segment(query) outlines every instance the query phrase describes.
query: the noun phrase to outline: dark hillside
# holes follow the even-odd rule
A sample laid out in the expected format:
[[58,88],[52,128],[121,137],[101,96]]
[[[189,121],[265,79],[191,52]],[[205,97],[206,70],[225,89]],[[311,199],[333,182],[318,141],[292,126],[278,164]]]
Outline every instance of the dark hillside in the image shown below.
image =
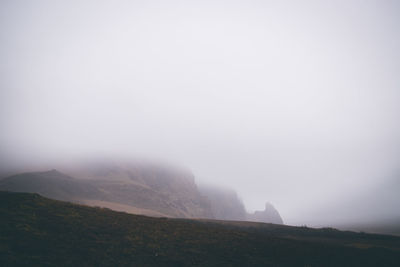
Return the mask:
[[0,266],[227,266],[400,266],[400,238],[391,236],[360,234],[329,229],[312,229],[303,227],[292,227],[258,223],[218,221],[200,221],[185,219],[154,218],[117,212],[105,209],[83,206],[44,198],[37,194],[0,192]]

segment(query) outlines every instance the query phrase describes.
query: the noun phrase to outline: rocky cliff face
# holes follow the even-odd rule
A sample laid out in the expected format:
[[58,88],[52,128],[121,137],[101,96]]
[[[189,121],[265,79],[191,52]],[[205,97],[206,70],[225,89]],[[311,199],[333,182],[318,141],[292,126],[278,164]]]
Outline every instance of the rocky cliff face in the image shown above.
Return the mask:
[[192,173],[186,170],[167,165],[144,162],[117,163],[113,162],[92,162],[92,163],[71,167],[65,170],[74,176],[92,181],[100,189],[108,193],[108,201],[129,205],[144,209],[154,210],[172,217],[193,218],[212,218],[212,213],[208,200],[199,193]]
[[262,222],[266,223],[283,224],[283,221],[279,213],[270,203],[266,203],[264,211],[256,211],[253,213],[246,213],[245,207],[243,203],[238,196],[236,192],[232,190],[224,189],[212,186],[208,186],[200,185],[199,187],[200,193],[207,197],[210,201],[212,213],[215,219],[225,220],[248,221]]
[[0,190],[37,193],[50,198],[75,202],[95,206],[99,206],[128,212],[153,216],[159,216],[185,218],[202,218],[245,221],[247,220],[282,224],[282,220],[278,212],[268,203],[264,211],[258,211],[253,214],[247,214],[245,207],[235,191],[209,186],[197,186],[193,175],[187,170],[166,165],[140,162],[128,163],[117,163],[110,161],[86,163],[74,164],[67,166],[58,166],[61,171],[54,170],[43,172],[28,172],[8,177],[0,180]]
[[232,190],[224,189],[219,188],[211,186],[200,185],[199,188],[200,193],[206,197],[210,201],[212,213],[215,219],[226,220],[237,220],[241,221],[246,220],[246,211],[243,202],[239,198],[236,192]]
[[250,221],[261,222],[279,224],[283,224],[283,221],[279,213],[270,203],[266,203],[264,211],[256,211],[252,214],[248,213],[247,216],[247,220]]
[[50,198],[81,203],[107,203],[111,206],[116,203],[130,206],[140,210],[154,211],[165,216],[187,218],[213,218],[210,205],[207,199],[198,192],[193,175],[188,172],[163,166],[147,165],[133,166],[101,165],[97,168],[92,165],[86,168],[82,166],[76,169],[70,169],[68,175],[55,170],[43,172],[32,172],[11,176],[0,181],[0,190],[37,193]]

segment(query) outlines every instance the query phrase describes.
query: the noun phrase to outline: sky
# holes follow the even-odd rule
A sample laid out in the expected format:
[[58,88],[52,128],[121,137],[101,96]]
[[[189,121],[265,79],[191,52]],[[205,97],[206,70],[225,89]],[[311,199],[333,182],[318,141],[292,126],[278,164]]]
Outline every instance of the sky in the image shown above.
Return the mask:
[[[138,157],[164,159],[190,168],[198,181],[236,189],[249,211],[262,209],[268,200],[278,209],[286,223],[318,225],[325,218],[339,221],[350,214],[360,220],[370,213],[353,205],[379,193],[393,192],[392,184],[400,179],[400,51],[400,5],[398,1],[234,1],[175,1],[14,1],[0,2],[0,159],[4,165],[87,156]],[[387,200],[388,215],[400,218],[400,213],[396,207],[400,200],[400,195]]]

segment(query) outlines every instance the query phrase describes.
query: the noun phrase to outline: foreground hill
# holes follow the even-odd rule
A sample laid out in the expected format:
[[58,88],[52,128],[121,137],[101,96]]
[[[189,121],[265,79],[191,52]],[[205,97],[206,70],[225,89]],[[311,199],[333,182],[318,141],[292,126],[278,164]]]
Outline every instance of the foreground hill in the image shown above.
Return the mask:
[[157,218],[134,215],[47,199],[36,194],[0,192],[0,266],[227,266],[400,266],[400,237],[377,235],[338,231],[333,229],[312,229],[304,227],[293,227],[270,224],[243,222]]

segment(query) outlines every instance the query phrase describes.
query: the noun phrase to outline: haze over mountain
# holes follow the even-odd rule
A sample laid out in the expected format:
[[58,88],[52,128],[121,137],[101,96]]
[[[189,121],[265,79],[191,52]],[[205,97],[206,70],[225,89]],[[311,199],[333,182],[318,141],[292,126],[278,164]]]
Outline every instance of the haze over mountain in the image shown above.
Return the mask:
[[206,196],[209,200],[211,204],[212,211],[215,217],[215,218],[225,220],[246,220],[247,215],[245,207],[243,203],[239,198],[236,192],[232,190],[220,188],[214,186],[206,185],[199,185],[199,190],[202,195]]
[[[193,218],[203,218],[227,220],[237,220],[244,221],[253,219],[248,215],[243,204],[234,191],[229,191],[209,186],[198,189],[193,175],[188,171],[180,168],[158,163],[140,162],[118,163],[114,161],[107,161],[103,160],[64,166],[63,168],[67,175],[54,169],[49,171],[41,172],[27,172],[10,176],[0,180],[0,190],[19,192],[37,193],[50,198],[95,206],[106,207],[114,210],[137,214],[160,217]],[[276,220],[276,214],[265,214],[268,216],[260,217],[255,221],[283,224],[282,220]]]
[[251,221],[262,222],[268,221],[275,224],[283,224],[283,221],[279,213],[270,203],[266,203],[265,208],[263,211],[256,211],[252,214],[248,214],[247,216],[247,220]]
[[[21,173],[13,169],[19,174],[3,177],[0,181],[0,190],[37,193],[50,198],[71,201],[92,206],[106,207],[114,210],[137,214],[160,217],[197,218],[208,218],[224,220],[255,221],[282,224],[283,220],[278,211],[269,203],[265,203],[265,208],[258,211],[249,211],[245,206],[242,200],[234,190],[212,185],[198,184],[193,174],[187,169],[159,162],[143,161],[117,161],[103,160],[87,160],[66,162],[54,164],[60,171],[54,170],[38,172],[43,166],[30,167],[34,172]],[[361,194],[355,195],[351,201],[343,199],[341,204],[328,205],[308,215],[313,221],[304,220],[304,224],[322,226],[334,226],[341,229],[400,235],[400,216],[393,212],[400,204],[398,196],[400,185],[396,175],[393,175],[391,180],[382,184],[378,187],[367,189]],[[330,215],[324,215],[327,209],[334,212]],[[269,199],[265,196],[264,203]],[[13,172],[9,170],[3,173]]]
[[252,213],[247,212],[245,208],[241,199],[240,199],[235,191],[226,189],[220,188],[213,186],[200,185],[199,188],[200,192],[210,200],[211,206],[212,211],[216,219],[227,220],[252,221],[257,222],[265,222],[277,224],[283,224],[283,221],[279,213],[270,203],[266,203],[264,211],[256,211]]
[[[1,177],[32,170],[31,166],[45,166],[34,170],[45,171],[55,169],[67,176],[89,179],[93,173],[88,170],[58,168],[65,161],[108,157],[114,159],[146,158],[177,163],[191,170],[196,177],[196,182],[235,190],[249,213],[264,210],[266,201],[272,203],[282,216],[286,224],[314,226],[354,227],[358,224],[399,224],[400,112],[400,2],[392,0],[339,0],[335,1],[259,0],[173,0],[57,1],[37,0],[33,1],[1,0],[0,5],[0,168]],[[107,179],[96,186],[121,194],[118,209],[126,209],[124,189],[135,190],[159,209],[154,212],[176,216],[207,216],[199,194],[195,189],[191,174],[145,171],[132,180],[123,168],[112,175],[125,182],[109,181],[109,171],[105,168],[95,175]],[[233,202],[221,207],[214,205],[214,212],[225,218],[244,215],[241,204],[230,195],[225,196]],[[165,175],[167,183],[158,185],[153,183],[153,175]],[[230,204],[239,209],[224,215]],[[178,184],[186,191],[178,190],[171,184]],[[67,189],[70,184],[65,176],[63,180]]]

